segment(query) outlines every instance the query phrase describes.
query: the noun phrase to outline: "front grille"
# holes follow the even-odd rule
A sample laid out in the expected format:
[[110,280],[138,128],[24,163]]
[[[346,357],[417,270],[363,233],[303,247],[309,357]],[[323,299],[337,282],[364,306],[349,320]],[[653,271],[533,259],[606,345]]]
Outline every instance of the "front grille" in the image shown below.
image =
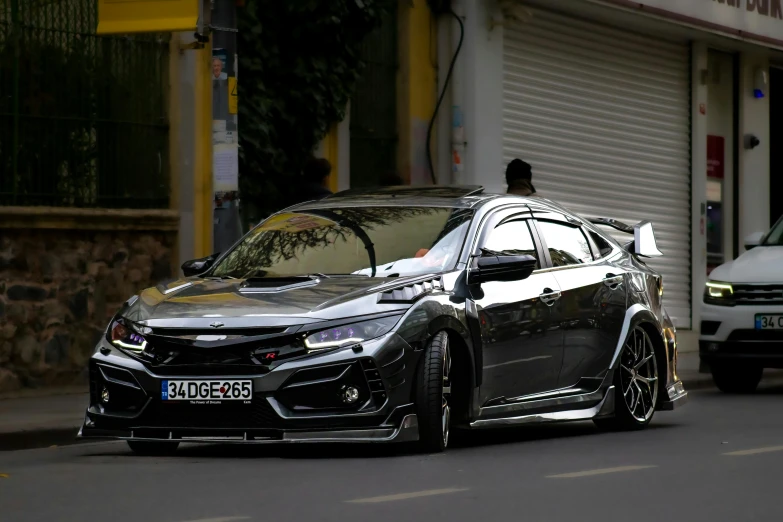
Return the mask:
[[293,339],[289,336],[279,336],[261,340],[257,339],[231,344],[217,342],[211,346],[202,344],[197,346],[193,341],[178,338],[149,336],[147,347],[140,357],[157,373],[173,376],[191,376],[208,374],[235,375],[255,375],[267,373],[272,365],[277,362],[306,354],[306,350],[300,340]]
[[783,305],[783,284],[735,284],[733,287],[733,299],[736,305]]
[[727,342],[783,342],[783,330],[765,330],[743,329],[735,330],[728,336]]

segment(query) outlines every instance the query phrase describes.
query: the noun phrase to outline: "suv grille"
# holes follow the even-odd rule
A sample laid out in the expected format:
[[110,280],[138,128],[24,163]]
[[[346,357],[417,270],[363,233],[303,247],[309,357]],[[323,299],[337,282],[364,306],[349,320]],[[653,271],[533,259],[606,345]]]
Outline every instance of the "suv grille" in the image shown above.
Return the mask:
[[734,302],[738,305],[783,305],[783,284],[742,284],[740,285],[733,285],[733,296]]

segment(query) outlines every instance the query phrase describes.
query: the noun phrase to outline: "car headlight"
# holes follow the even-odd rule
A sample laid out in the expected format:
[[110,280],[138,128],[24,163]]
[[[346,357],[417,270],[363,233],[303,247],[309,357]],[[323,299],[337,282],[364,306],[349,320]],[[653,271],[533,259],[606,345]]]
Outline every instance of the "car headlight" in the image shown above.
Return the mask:
[[305,346],[309,352],[319,351],[363,342],[383,336],[391,330],[399,320],[401,316],[390,316],[351,324],[323,330],[312,334],[306,337],[304,341]]
[[704,299],[706,303],[728,306],[733,305],[733,288],[731,284],[727,283],[712,281],[708,281],[705,288]]
[[132,352],[139,353],[143,351],[146,347],[147,343],[146,339],[138,332],[126,323],[121,317],[113,320],[107,332],[107,340],[114,345],[118,347]]

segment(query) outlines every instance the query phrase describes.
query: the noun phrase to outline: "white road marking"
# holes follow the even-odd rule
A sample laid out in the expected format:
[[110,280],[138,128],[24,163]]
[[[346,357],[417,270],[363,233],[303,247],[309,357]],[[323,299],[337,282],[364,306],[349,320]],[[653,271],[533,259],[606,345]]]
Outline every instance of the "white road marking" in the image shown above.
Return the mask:
[[584,471],[547,476],[547,478],[576,478],[607,474],[639,470],[658,467],[653,465],[643,465],[641,466],[625,466],[621,467],[597,469]]
[[251,517],[241,516],[239,517],[221,517],[188,521],[186,522],[230,522],[244,520],[249,520]]
[[345,501],[349,503],[378,503],[403,500],[424,497],[449,494],[467,491],[470,488],[446,488],[440,489],[428,490],[390,495],[366,498]]
[[744,456],[775,452],[783,451],[783,446],[773,446],[769,447],[766,447],[751,449],[735,451],[731,452],[723,453],[723,455],[728,456]]

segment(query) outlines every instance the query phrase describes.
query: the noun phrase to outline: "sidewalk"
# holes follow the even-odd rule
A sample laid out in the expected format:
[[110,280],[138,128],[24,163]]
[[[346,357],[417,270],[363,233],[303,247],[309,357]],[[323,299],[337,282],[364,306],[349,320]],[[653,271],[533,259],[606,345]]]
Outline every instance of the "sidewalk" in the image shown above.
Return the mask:
[[[76,441],[75,437],[83,421],[85,410],[88,404],[88,391],[84,388],[66,388],[68,389],[26,391],[11,395],[0,396],[0,451],[70,444]],[[685,385],[686,390],[691,391],[713,387],[711,375],[698,373],[698,352],[689,349],[687,336],[683,352],[679,353],[678,374]],[[783,383],[783,371],[766,371],[763,382]]]

